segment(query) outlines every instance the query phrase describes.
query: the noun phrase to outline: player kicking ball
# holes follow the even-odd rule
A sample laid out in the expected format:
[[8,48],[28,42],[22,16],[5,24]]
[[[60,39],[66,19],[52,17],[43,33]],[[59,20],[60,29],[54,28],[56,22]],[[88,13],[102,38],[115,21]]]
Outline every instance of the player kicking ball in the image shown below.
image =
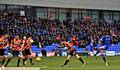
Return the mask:
[[32,56],[31,55],[32,51],[31,53],[31,48],[33,41],[34,40],[30,37],[26,38],[24,38],[23,43],[24,43],[23,50],[24,48],[23,53],[24,58],[25,57],[23,60],[23,65],[27,64],[26,63],[26,60],[29,59],[32,66],[33,65],[35,64],[32,62]]
[[105,45],[101,45],[98,49],[96,54],[93,56],[96,56],[99,52],[101,57],[102,55],[102,58],[106,66],[108,66],[107,58],[106,54],[105,50],[106,52],[105,48],[107,47]]
[[[70,58],[74,55],[78,58],[83,65],[85,65],[86,64],[83,59],[82,60],[81,54],[76,52],[77,51],[76,48],[80,48],[85,45],[82,43],[81,42],[79,46],[75,46],[75,45],[70,46],[70,44],[68,44],[68,49],[67,49],[69,54],[66,59],[65,63],[62,65],[60,66],[62,67],[66,65],[67,65],[70,60]],[[75,44],[75,43],[74,42],[74,44]]]
[[112,38],[109,34],[105,34],[107,35],[102,36],[100,40],[100,46],[97,51],[98,52],[94,55],[95,57],[98,53],[102,53],[101,54],[103,60],[106,65],[107,66],[108,66],[108,62],[107,61],[105,52],[111,45],[112,41]]

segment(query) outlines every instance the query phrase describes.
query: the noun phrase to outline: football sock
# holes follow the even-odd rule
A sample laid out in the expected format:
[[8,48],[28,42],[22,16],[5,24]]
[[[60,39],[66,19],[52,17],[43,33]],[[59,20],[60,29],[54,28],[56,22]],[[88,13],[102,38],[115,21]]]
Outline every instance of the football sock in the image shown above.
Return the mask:
[[34,64],[32,62],[32,58],[29,59],[31,64]]
[[26,58],[24,59],[23,60],[23,65],[25,65],[25,61],[28,59]]
[[20,62],[20,58],[19,60],[18,58],[17,67],[19,67]]
[[69,61],[70,60],[66,60],[64,64],[64,65],[68,65],[67,64]]
[[5,61],[6,60],[2,60],[2,65],[4,65]]
[[83,65],[84,63],[84,62],[82,58],[79,58],[79,60],[80,60]]
[[102,57],[103,60],[106,64],[106,57],[104,57],[106,56]]

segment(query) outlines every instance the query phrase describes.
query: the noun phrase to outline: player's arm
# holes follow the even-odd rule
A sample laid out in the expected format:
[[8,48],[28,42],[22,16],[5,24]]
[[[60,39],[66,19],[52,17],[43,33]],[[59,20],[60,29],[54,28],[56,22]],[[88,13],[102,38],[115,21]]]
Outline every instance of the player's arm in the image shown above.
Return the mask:
[[21,46],[22,45],[18,42],[16,42],[13,44]]
[[99,38],[99,41],[103,42],[105,38],[105,36],[103,36]]
[[103,36],[99,39],[98,43],[101,44],[103,41],[104,36]]
[[25,44],[22,40],[21,45],[20,51],[23,51],[25,47]]
[[3,48],[5,49],[5,48],[9,47],[9,42],[10,41],[6,40]]

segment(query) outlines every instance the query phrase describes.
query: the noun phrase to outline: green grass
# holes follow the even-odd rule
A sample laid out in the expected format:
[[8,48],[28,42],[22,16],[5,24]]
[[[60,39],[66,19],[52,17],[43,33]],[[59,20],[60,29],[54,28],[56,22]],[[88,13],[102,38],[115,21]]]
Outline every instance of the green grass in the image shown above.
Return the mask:
[[[79,60],[76,59],[76,57],[72,57],[69,63],[64,67],[60,67],[60,65],[64,63],[66,57],[42,57],[42,61],[41,62],[37,62],[34,60],[35,61],[35,65],[31,65],[28,60],[26,66],[27,67],[40,67],[40,70],[120,70],[120,56],[117,56],[113,57],[107,57],[109,65],[110,66],[106,67],[101,57],[89,57],[87,58],[83,57],[83,58],[86,63],[85,67],[84,65],[83,67]],[[12,62],[7,66],[11,67],[16,66],[17,60],[16,59],[12,60]],[[22,61],[20,66],[24,66],[22,64]]]

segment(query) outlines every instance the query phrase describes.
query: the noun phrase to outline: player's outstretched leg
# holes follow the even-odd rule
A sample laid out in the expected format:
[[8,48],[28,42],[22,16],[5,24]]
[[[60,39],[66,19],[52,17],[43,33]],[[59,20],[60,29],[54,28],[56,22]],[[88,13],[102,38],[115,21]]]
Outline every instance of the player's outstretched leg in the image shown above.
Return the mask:
[[99,50],[97,50],[97,51],[94,55],[94,57],[95,55],[96,57],[99,52]]
[[13,57],[12,54],[8,59],[5,65],[5,67],[8,65]]
[[71,57],[71,55],[68,55],[66,61],[65,60],[64,65],[61,65],[62,67],[68,64],[69,61]]
[[3,57],[2,55],[2,64],[3,66],[6,60],[5,54]]
[[102,50],[102,58],[104,62],[106,65],[107,67],[108,65],[106,57],[104,50]]
[[102,58],[104,62],[106,65],[107,67],[108,65],[107,61],[106,56],[102,56]]
[[81,57],[81,56],[78,55],[80,54],[76,54],[76,56],[80,61],[82,64],[86,64]]

